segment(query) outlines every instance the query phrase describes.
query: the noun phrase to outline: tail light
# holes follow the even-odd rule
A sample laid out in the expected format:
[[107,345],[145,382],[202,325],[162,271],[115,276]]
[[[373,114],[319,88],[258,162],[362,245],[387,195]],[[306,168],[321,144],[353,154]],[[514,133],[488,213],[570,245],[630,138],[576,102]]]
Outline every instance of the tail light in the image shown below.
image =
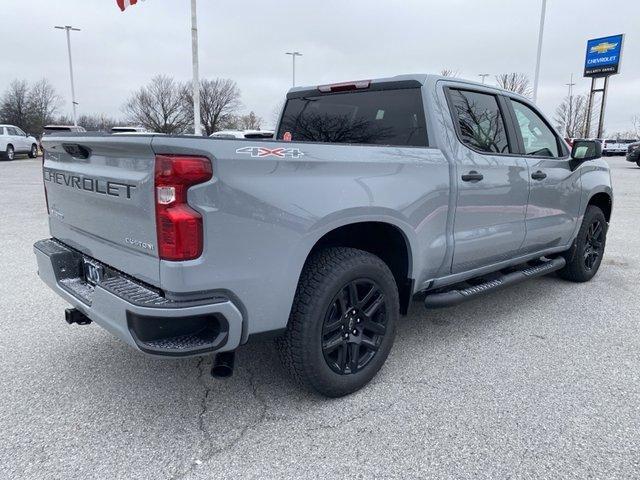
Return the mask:
[[187,202],[187,192],[191,186],[208,181],[212,176],[212,169],[210,161],[205,157],[187,156],[157,155],[155,163],[155,183],[156,219],[158,246],[159,255],[161,259],[173,261],[183,261],[197,258],[202,254],[203,246],[203,225],[201,215],[190,207]]

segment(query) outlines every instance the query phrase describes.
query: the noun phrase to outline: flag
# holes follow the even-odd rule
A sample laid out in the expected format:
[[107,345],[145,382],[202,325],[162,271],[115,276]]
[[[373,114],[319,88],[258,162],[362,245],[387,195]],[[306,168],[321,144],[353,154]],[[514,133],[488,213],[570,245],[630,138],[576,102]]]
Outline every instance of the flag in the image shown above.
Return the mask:
[[[128,7],[136,4],[138,0],[116,0],[116,2],[120,9],[123,11]],[[143,1],[145,0],[140,0]]]

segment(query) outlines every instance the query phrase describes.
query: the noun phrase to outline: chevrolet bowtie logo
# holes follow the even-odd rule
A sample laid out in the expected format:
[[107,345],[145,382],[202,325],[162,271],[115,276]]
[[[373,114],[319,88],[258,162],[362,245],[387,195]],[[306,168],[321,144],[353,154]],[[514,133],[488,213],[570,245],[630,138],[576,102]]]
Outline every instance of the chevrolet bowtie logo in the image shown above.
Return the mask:
[[607,52],[616,48],[618,44],[619,43],[604,42],[602,42],[590,48],[590,53],[594,53],[603,54]]

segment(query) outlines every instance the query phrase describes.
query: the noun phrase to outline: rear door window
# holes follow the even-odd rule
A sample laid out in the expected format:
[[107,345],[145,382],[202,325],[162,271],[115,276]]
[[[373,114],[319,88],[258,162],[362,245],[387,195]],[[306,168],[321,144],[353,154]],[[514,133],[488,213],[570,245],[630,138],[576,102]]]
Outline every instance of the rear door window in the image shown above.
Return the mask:
[[454,122],[458,123],[457,128],[462,143],[480,152],[506,154],[511,152],[506,131],[504,118],[500,109],[496,95],[464,90],[450,89],[449,94]]
[[295,141],[304,141],[357,144],[368,144],[423,147],[427,146],[427,132],[420,88],[362,91],[356,92],[311,95],[287,100],[277,138]]

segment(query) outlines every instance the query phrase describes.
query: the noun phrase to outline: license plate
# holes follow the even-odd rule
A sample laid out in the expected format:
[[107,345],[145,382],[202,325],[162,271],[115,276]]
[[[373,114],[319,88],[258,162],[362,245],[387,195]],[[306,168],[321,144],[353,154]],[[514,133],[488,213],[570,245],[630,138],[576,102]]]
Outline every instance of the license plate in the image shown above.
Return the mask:
[[95,285],[99,284],[102,280],[104,275],[104,271],[103,267],[89,260],[85,259],[84,258],[83,263],[85,280],[90,284]]

